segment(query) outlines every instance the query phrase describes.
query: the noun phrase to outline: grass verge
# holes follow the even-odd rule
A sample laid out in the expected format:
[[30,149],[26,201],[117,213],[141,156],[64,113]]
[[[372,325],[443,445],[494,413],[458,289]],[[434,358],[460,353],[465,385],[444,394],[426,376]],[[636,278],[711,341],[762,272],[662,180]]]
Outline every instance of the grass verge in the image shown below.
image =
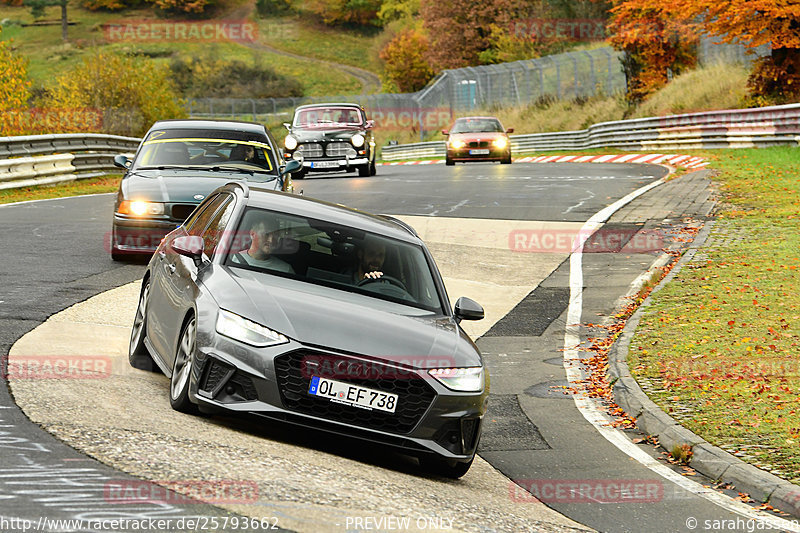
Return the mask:
[[14,189],[0,190],[0,204],[5,204],[17,202],[93,194],[117,192],[122,175],[111,175],[102,177],[79,180],[72,182]]
[[723,209],[706,247],[675,276],[674,280],[653,296],[653,303],[646,310],[630,348],[629,367],[648,395],[684,426],[711,442],[751,463],[793,482],[800,482],[800,362],[797,357],[800,317],[800,295],[796,289],[800,280],[800,236],[797,232],[800,198],[796,176],[800,173],[800,148],[783,148],[715,151],[714,155],[720,174],[715,180],[722,194]]

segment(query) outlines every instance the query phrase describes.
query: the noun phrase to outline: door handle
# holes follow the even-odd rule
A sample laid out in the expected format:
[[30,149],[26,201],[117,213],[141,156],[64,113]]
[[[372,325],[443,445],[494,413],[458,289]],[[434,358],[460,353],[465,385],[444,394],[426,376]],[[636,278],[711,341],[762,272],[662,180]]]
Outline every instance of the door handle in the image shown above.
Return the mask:
[[176,271],[176,265],[172,264],[167,265],[167,267],[170,274],[174,274]]

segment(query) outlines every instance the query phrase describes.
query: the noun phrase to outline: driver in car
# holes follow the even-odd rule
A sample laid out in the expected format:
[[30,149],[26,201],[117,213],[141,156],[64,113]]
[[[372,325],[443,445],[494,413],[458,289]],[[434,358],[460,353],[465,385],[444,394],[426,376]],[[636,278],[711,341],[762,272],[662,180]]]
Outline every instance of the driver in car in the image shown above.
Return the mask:
[[352,276],[354,284],[366,279],[377,279],[383,276],[382,268],[386,257],[386,245],[375,238],[367,237],[362,245],[358,249],[356,253],[356,261],[355,266],[350,269],[346,273]]

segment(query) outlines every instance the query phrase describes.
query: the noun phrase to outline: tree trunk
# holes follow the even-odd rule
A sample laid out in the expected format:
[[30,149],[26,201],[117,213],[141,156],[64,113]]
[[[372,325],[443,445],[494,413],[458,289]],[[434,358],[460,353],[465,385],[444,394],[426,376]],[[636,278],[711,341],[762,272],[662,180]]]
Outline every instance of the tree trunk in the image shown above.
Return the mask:
[[61,19],[62,37],[62,41],[67,42],[68,40],[68,27],[67,4],[67,0],[61,0]]

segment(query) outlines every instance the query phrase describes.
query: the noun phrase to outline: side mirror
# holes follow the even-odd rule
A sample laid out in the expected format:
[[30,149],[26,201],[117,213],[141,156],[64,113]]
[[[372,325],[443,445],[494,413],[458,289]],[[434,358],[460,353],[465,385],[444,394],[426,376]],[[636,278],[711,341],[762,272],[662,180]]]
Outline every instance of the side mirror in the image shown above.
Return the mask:
[[506,133],[510,133],[509,134],[514,132],[514,128],[508,128],[506,131]]
[[125,155],[119,154],[113,157],[113,161],[115,166],[120,168],[127,169],[130,167],[131,161]]
[[444,129],[443,131],[442,129],[442,135],[447,136],[449,135],[449,130]]
[[281,175],[283,176],[299,171],[302,167],[302,163],[296,159],[292,159],[287,162],[285,166],[281,171]]
[[366,123],[366,128],[369,129],[373,129],[374,127],[374,120],[367,120]]
[[470,298],[464,297],[460,297],[456,302],[454,309],[454,313],[457,320],[480,320],[484,318],[484,310],[482,306]]
[[283,125],[287,130],[291,131],[291,124],[289,123],[283,123]]
[[201,266],[204,246],[203,238],[199,236],[182,236],[174,239],[171,244],[174,251],[180,255],[191,258],[197,267]]

